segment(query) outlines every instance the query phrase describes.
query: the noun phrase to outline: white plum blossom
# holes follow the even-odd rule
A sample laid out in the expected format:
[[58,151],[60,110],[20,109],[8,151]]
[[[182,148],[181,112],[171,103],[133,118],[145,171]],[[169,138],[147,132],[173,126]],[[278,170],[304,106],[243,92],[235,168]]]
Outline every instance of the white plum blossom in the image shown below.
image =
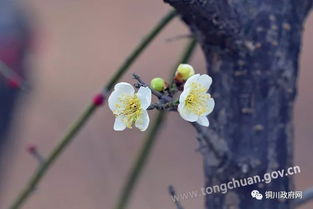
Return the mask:
[[150,106],[151,102],[151,90],[147,87],[140,87],[137,93],[135,93],[135,90],[131,84],[124,82],[122,82],[115,85],[114,90],[108,99],[108,103],[109,107],[115,116],[116,117],[113,129],[116,131],[121,131],[127,128],[132,128],[133,123],[139,130],[144,131],[146,130],[148,126],[150,121],[149,116],[146,109]]
[[188,79],[184,85],[184,89],[179,99],[178,111],[180,115],[184,120],[192,122],[196,122],[201,125],[208,127],[209,125],[209,121],[207,115],[213,111],[215,103],[214,100],[208,92],[207,92],[212,82],[212,78],[205,74],[201,75],[199,74],[195,74]]

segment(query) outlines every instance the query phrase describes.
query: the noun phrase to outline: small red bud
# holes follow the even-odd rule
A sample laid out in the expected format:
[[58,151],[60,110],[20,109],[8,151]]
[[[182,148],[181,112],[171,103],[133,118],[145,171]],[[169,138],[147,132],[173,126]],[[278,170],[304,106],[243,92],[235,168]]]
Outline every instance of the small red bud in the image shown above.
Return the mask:
[[30,153],[34,153],[37,152],[37,146],[35,145],[30,145],[27,147],[27,151]]
[[26,148],[28,153],[33,157],[40,163],[38,164],[42,164],[44,161],[45,160],[38,150],[36,145],[32,145],[34,144],[30,145]]
[[17,88],[21,87],[21,80],[20,79],[15,77],[16,78],[12,78],[8,79],[8,86],[12,88]]
[[99,106],[103,104],[104,102],[104,95],[100,93],[101,94],[96,95],[93,99],[93,103],[94,105]]

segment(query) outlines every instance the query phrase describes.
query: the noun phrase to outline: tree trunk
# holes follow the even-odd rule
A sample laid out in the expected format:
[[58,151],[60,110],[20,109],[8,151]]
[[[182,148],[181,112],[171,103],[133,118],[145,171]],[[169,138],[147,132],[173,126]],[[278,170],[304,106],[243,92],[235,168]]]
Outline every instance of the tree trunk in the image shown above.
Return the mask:
[[[209,75],[213,78],[213,83],[210,91],[215,99],[216,103],[214,112],[209,116],[211,126],[204,132],[208,133],[210,143],[224,145],[215,147],[221,155],[213,155],[211,146],[208,153],[204,152],[205,187],[226,183],[234,178],[238,179],[258,175],[262,178],[265,173],[293,166],[293,111],[296,89],[298,70],[298,61],[304,20],[312,6],[312,0],[252,0],[248,1],[228,0],[165,0],[176,9],[201,45],[205,55]],[[245,208],[264,209],[282,209],[293,208],[288,199],[280,201],[265,199],[265,191],[294,191],[291,176],[277,179],[268,184],[263,182],[230,190],[225,194],[218,193],[207,195],[205,205],[207,209]],[[263,195],[263,200],[259,201],[251,197],[250,192],[255,189],[259,190]]]

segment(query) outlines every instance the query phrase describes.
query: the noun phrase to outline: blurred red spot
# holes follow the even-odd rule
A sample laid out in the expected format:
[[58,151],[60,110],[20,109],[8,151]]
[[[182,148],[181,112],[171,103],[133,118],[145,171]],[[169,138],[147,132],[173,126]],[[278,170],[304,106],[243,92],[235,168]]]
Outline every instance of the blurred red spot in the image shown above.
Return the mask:
[[17,88],[21,87],[21,80],[18,78],[12,78],[8,79],[8,86],[12,88]]
[[96,95],[93,99],[93,104],[97,106],[99,106],[103,104],[104,102],[104,95],[103,94],[100,94]]
[[30,145],[27,147],[27,151],[30,153],[34,153],[37,152],[37,148],[36,145]]

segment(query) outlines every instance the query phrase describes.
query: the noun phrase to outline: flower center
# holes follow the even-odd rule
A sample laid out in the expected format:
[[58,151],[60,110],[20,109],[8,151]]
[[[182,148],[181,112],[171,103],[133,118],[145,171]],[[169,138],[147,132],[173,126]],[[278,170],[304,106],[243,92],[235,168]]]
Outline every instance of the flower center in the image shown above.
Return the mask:
[[122,107],[117,107],[121,110],[114,114],[118,116],[123,116],[122,119],[129,129],[130,127],[131,129],[132,124],[136,122],[136,120],[140,117],[141,111],[141,104],[140,100],[137,95],[134,95],[132,96],[127,95],[125,96],[120,97],[120,102],[123,104]]
[[185,104],[186,108],[191,112],[199,116],[203,115],[204,114],[208,111],[208,106],[207,102],[210,97],[205,88],[200,84],[196,83],[192,83],[190,87],[191,89],[188,96],[186,97]]

